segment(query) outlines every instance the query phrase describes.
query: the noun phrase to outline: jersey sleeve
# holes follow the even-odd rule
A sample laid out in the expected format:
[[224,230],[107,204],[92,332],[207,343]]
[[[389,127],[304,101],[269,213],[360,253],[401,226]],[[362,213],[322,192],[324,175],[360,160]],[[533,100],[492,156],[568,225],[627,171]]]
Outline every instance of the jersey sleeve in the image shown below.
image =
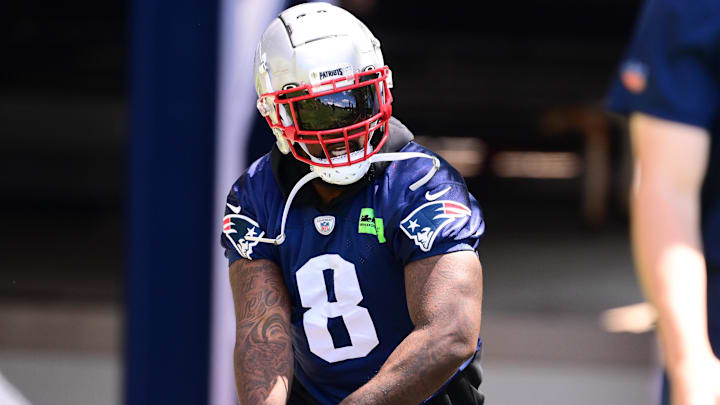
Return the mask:
[[720,42],[720,3],[716,0],[700,0],[692,2],[692,6],[684,0],[648,0],[637,22],[633,39],[622,62],[616,79],[612,85],[608,100],[608,109],[621,113],[641,112],[661,118],[706,128],[712,125],[718,110],[718,69]]
[[247,236],[266,237],[267,222],[263,217],[263,207],[258,204],[253,197],[258,194],[250,189],[250,182],[246,173],[233,185],[227,197],[225,208],[225,214],[223,218],[223,228],[221,236],[221,244],[225,249],[225,255],[231,264],[242,257],[249,260],[258,259],[267,259],[277,262],[277,249],[275,245],[257,241],[250,241],[246,239]]
[[430,256],[464,250],[476,251],[480,238],[485,230],[485,224],[481,210],[477,201],[468,191],[464,182],[458,174],[458,179],[438,183],[411,193],[411,197],[403,210],[399,224],[399,231],[395,233],[394,245],[398,256],[403,265]]

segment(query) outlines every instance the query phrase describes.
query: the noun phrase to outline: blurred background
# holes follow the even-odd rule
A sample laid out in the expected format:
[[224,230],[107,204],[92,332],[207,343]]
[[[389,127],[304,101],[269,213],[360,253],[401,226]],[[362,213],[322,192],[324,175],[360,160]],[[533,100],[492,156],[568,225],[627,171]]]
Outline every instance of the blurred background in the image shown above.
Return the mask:
[[[87,1],[33,3],[11,0],[0,3],[3,61],[0,65],[0,225],[0,372],[31,404],[91,404],[149,403],[138,392],[159,391],[176,383],[173,366],[154,370],[152,356],[186,333],[172,327],[185,323],[196,338],[176,348],[184,356],[171,355],[199,375],[211,374],[208,358],[211,323],[212,249],[216,249],[215,214],[224,203],[212,199],[225,193],[240,172],[225,173],[231,180],[214,193],[212,175],[221,154],[235,155],[242,166],[270,148],[272,137],[249,102],[244,151],[215,149],[214,132],[224,129],[220,108],[222,72],[223,7],[231,2]],[[483,385],[490,404],[653,404],[657,362],[654,339],[643,319],[609,317],[606,311],[643,302],[632,269],[627,226],[628,147],[623,120],[606,113],[602,103],[631,33],[641,0],[527,0],[516,2],[440,2],[345,0],[336,2],[361,18],[381,41],[385,60],[394,72],[394,114],[416,134],[418,141],[444,156],[460,169],[486,213],[487,232],[480,249],[485,275],[483,331],[486,380]],[[198,397],[207,396],[214,383],[194,380]],[[235,1],[235,12],[263,6],[262,2]],[[256,24],[261,28],[276,14],[266,9]],[[141,343],[158,329],[163,328],[152,346]],[[189,127],[181,119],[196,112],[199,118]],[[182,220],[188,224],[178,232],[171,227]],[[257,38],[248,33],[243,39],[254,45]],[[148,383],[162,373],[164,384]],[[194,255],[189,262],[181,256],[190,249]]]

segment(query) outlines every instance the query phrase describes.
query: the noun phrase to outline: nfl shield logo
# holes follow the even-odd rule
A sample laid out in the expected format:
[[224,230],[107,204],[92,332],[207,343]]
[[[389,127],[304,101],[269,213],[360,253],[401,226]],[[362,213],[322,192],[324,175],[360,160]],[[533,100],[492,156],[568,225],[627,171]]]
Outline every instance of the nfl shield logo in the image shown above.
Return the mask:
[[333,231],[335,223],[335,216],[319,216],[314,219],[314,223],[317,231],[323,235],[329,235]]

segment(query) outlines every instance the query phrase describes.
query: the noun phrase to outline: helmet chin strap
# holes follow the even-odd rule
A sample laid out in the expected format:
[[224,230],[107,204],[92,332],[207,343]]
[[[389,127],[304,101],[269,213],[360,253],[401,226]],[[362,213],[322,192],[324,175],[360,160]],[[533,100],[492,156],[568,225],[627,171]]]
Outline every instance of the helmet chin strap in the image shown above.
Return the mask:
[[[310,165],[310,169],[318,174],[321,179],[328,183],[336,185],[346,185],[354,183],[362,178],[368,172],[371,162],[370,157],[366,160],[362,161],[350,165],[337,167],[330,167]],[[349,160],[351,161],[360,159],[366,154],[371,154],[374,149],[371,143],[375,130],[368,132],[368,141],[364,149],[360,149],[352,152],[347,151],[345,155],[323,158],[319,158],[310,153],[305,143],[298,144],[308,156],[312,162],[326,165],[330,163],[335,164],[342,164]],[[375,125],[377,120],[370,125]]]
[[[370,167],[371,162],[370,158],[351,165],[336,167],[325,167],[310,165],[310,170],[314,172],[327,183],[338,185],[346,185],[354,183],[362,178],[366,174]],[[345,162],[348,158],[348,154],[332,158],[332,162],[336,164]],[[363,155],[363,150],[361,150],[350,153],[350,159],[360,159]],[[372,148],[368,147],[368,153],[372,153]],[[322,162],[327,164],[327,160],[323,159]],[[317,161],[314,157],[312,161]]]
[[427,158],[432,160],[433,165],[424,176],[409,186],[410,191],[414,191],[428,182],[440,167],[440,162],[438,158],[424,153],[416,152],[390,152],[386,153],[379,153],[372,156],[368,159],[371,163],[376,162],[380,162],[399,161],[414,158]]
[[[428,158],[432,160],[433,165],[424,176],[409,186],[410,191],[414,191],[428,182],[440,167],[440,162],[438,158],[430,155],[418,152],[392,152],[390,153],[379,153],[372,156],[366,161],[370,163],[379,162],[399,161],[414,158]],[[321,176],[318,173],[311,171],[300,179],[294,186],[289,194],[284,207],[281,225],[280,234],[275,238],[264,238],[249,236],[245,236],[245,239],[252,242],[260,242],[281,245],[285,239],[285,227],[287,218],[292,201],[299,190],[306,184],[312,180]]]
[[316,173],[311,171],[301,178],[294,186],[290,192],[284,207],[281,225],[281,233],[275,238],[263,238],[248,236],[245,237],[246,240],[273,244],[278,245],[282,244],[285,239],[285,235],[284,231],[287,217],[292,201],[300,188],[312,180],[320,176]]

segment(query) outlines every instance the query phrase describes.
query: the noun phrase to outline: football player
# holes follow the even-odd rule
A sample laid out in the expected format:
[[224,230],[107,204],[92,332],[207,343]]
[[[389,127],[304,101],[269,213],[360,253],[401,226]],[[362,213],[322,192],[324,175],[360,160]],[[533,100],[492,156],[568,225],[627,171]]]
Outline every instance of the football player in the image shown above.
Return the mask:
[[637,23],[636,32],[610,97],[611,109],[631,115],[629,125],[634,155],[634,179],[631,210],[632,239],[637,271],[641,286],[658,313],[658,332],[667,378],[664,384],[662,403],[677,405],[720,405],[720,288],[720,157],[720,3],[716,0],[648,0]]
[[254,162],[232,187],[227,199],[222,239],[229,262],[236,317],[235,378],[241,404],[481,404],[480,333],[482,285],[481,266],[476,249],[485,225],[476,199],[469,193],[461,175],[443,159],[412,141],[412,133],[392,116],[391,72],[383,61],[380,44],[363,23],[342,8],[324,3],[306,3],[287,9],[267,27],[256,49],[254,68],[259,110],[277,140],[270,153]]

